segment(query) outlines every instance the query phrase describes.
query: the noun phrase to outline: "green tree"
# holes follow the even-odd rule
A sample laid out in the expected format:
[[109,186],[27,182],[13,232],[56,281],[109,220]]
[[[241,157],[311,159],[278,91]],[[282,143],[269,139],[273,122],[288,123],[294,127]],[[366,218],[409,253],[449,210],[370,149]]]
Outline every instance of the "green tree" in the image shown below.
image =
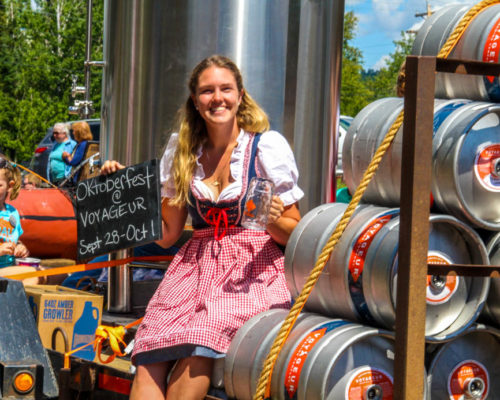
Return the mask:
[[378,71],[372,76],[367,77],[365,80],[367,86],[373,94],[373,96],[370,101],[386,97],[393,97],[397,95],[396,86],[397,88],[397,78],[401,67],[406,58],[411,52],[415,36],[413,33],[401,32],[401,36],[399,40],[393,42],[395,46],[395,52],[390,54],[386,62],[386,66]]
[[[17,161],[25,160],[30,158],[36,145],[44,135],[47,129],[56,122],[70,120],[67,109],[73,102],[71,95],[72,75],[76,75],[81,86],[84,82],[83,74],[84,69],[86,34],[86,20],[87,0],[3,0],[0,4],[0,19],[2,26],[0,38],[0,142],[4,152]],[[93,59],[102,59],[102,40],[103,0],[93,1],[93,42],[92,51]],[[100,110],[101,70],[92,76],[92,86],[91,99],[96,99],[95,109]]]
[[364,107],[369,103],[369,99],[373,97],[373,93],[365,84],[362,78],[363,69],[362,64],[363,60],[362,53],[359,49],[351,45],[351,43],[355,36],[358,20],[352,11],[346,13],[344,17],[343,46],[342,71],[341,79],[340,102],[340,114],[354,116]]

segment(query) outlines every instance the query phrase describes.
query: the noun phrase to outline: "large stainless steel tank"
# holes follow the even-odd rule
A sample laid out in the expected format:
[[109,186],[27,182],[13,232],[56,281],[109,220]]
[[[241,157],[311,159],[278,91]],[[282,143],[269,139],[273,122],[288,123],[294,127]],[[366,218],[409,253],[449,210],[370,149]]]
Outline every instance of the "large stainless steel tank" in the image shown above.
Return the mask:
[[[175,127],[176,114],[188,95],[186,85],[191,69],[203,58],[215,53],[226,55],[233,59],[242,71],[246,89],[263,107],[269,115],[272,128],[283,133],[294,149],[300,173],[299,184],[306,194],[300,206],[304,212],[332,198],[334,183],[335,147],[338,123],[344,4],[343,0],[105,0],[103,90],[101,116],[101,159],[118,159],[127,166],[159,156],[169,134]],[[111,269],[109,290],[109,311],[130,312],[130,275],[125,266]],[[113,254],[112,258],[123,258],[128,254]]]
[[102,159],[114,158],[128,164],[138,163],[160,155],[168,134],[175,128],[176,113],[187,97],[187,82],[191,70],[202,58],[216,53],[226,55],[233,59],[241,69],[246,89],[268,113],[272,128],[284,134],[294,149],[301,176],[299,182],[306,194],[300,205],[304,212],[330,199],[333,181],[332,174],[335,163],[335,140],[338,122],[340,74],[344,4],[343,0],[145,0],[105,0],[105,26],[104,55],[105,61],[101,117],[102,121]]

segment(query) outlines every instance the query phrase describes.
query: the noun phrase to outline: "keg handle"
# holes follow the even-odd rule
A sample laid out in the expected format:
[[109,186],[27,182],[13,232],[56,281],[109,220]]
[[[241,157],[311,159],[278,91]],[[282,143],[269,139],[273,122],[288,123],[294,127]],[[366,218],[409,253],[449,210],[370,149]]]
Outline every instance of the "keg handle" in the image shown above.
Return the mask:
[[432,275],[429,283],[431,290],[432,290],[439,293],[443,291],[446,285],[446,277],[444,276],[436,275]]
[[500,178],[500,158],[496,158],[491,161],[491,174],[495,176],[496,178]]
[[484,380],[478,377],[474,377],[466,380],[464,386],[466,399],[481,399],[484,393],[485,387],[485,385]]
[[380,385],[375,384],[370,386],[366,389],[364,396],[364,400],[382,400],[383,396],[383,391]]

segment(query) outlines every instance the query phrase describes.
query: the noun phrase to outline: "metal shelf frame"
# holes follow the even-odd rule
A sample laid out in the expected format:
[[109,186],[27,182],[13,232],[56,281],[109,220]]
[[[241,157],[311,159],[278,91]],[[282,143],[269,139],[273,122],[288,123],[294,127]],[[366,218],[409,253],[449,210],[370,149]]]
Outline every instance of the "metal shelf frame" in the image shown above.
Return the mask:
[[499,77],[500,71],[500,64],[465,60],[448,59],[426,56],[407,56],[406,63],[402,159],[399,246],[399,260],[395,336],[394,390],[393,399],[423,400],[424,391],[426,288],[426,275],[460,275],[500,277],[500,266],[468,265],[428,265],[427,260],[429,229],[429,195],[431,191],[431,173],[435,75],[440,72],[493,76]]

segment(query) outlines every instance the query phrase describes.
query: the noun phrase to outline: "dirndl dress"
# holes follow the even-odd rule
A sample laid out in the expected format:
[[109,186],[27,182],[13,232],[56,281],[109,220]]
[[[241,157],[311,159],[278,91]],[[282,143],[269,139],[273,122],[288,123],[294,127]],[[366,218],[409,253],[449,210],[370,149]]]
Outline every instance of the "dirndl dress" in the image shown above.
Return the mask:
[[196,198],[191,189],[189,194],[192,206],[188,206],[194,229],[192,237],[178,252],[165,274],[163,279],[149,303],[143,320],[136,333],[132,361],[136,365],[167,361],[195,355],[214,357],[224,356],[237,330],[251,317],[272,308],[290,308],[291,297],[286,284],[283,253],[267,232],[246,229],[240,226],[242,212],[250,179],[260,175],[255,162],[257,145],[261,135],[255,134],[245,150],[243,181],[241,194],[235,199],[217,202]]

